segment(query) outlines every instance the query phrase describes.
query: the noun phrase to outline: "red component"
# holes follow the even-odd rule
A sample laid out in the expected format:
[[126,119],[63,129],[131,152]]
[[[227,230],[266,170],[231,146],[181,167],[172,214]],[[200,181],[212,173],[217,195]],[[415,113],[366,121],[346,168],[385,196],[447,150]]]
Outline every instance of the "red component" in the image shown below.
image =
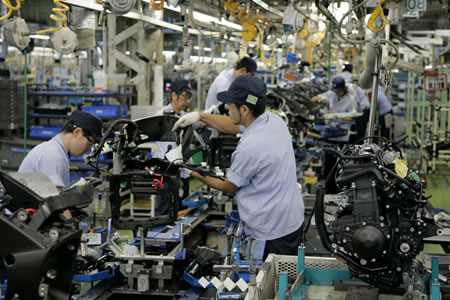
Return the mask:
[[155,178],[152,182],[155,189],[164,188],[163,179],[164,179],[162,175],[161,178],[161,180]]
[[27,212],[31,212],[34,216],[36,214],[37,210],[36,209],[28,208],[26,210]]

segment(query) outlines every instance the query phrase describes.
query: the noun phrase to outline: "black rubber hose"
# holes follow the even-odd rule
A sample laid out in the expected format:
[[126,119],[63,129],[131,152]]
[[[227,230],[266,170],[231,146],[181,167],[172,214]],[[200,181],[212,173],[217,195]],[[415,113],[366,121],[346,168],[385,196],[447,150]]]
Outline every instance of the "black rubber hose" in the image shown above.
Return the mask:
[[331,148],[325,148],[322,150],[332,152],[334,155],[342,159],[356,159],[354,160],[360,159],[373,158],[376,156],[372,154],[353,155],[343,155],[339,152]]
[[352,180],[356,178],[360,177],[369,173],[372,173],[377,178],[379,182],[384,182],[384,179],[380,171],[374,167],[370,167],[370,168],[363,169],[356,172],[352,172],[352,173],[345,176],[342,175],[336,179],[336,184],[339,185]]
[[116,127],[121,124],[126,124],[131,125],[135,127],[132,140],[134,141],[136,138],[138,134],[138,125],[133,121],[124,119],[121,119],[114,121],[109,127],[103,135],[102,138],[92,153],[87,156],[87,158],[89,161],[93,158],[98,158],[96,157],[100,154],[107,139]]
[[332,244],[328,234],[324,220],[324,206],[325,186],[322,184],[318,184],[317,189],[315,205],[315,212],[314,214],[316,222],[317,229],[322,243],[325,249],[331,252],[333,252]]

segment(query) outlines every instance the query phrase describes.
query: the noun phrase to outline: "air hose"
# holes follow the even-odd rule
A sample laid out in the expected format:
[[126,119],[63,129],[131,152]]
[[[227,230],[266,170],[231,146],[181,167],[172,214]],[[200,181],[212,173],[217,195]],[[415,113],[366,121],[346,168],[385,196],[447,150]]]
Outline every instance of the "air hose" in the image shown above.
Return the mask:
[[25,48],[24,53],[24,156],[28,155],[27,154],[27,51]]
[[15,11],[19,10],[21,7],[21,1],[25,1],[23,0],[17,0],[16,2],[16,6],[13,6],[10,1],[11,0],[2,0],[2,2],[8,9],[7,15],[0,17],[0,21],[3,21],[7,19],[11,16],[12,12]]
[[50,14],[50,19],[51,19],[56,22],[59,23],[59,27],[55,28],[53,28],[37,31],[35,34],[39,35],[50,32],[55,32],[60,30],[63,28],[63,24],[66,23],[67,19],[66,12],[69,11],[69,7],[66,4],[62,3],[66,0],[53,0],[54,4],[58,5],[60,7],[56,7],[51,10],[56,14]]

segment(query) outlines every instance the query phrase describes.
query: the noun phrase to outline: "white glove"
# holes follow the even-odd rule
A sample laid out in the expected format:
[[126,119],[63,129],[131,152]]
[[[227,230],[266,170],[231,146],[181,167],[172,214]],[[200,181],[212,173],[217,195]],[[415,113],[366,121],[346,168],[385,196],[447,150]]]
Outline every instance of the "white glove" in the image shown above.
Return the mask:
[[174,125],[172,129],[172,131],[176,131],[179,128],[184,128],[188,126],[192,125],[200,121],[200,113],[198,112],[193,112],[189,113],[180,118]]
[[203,111],[204,113],[213,114],[218,112],[218,107],[220,106],[220,102],[219,104],[213,105],[209,108]]
[[185,168],[180,169],[185,173],[185,174],[190,176],[192,172],[192,170]]
[[179,145],[178,146],[166,153],[165,156],[169,162],[176,164],[181,164],[183,161],[182,151],[182,147],[183,146]]

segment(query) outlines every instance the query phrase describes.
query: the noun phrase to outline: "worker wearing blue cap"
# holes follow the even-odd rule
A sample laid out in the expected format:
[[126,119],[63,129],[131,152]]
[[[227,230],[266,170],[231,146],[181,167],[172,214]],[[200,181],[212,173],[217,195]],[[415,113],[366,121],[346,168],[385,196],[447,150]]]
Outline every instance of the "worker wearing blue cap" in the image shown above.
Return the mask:
[[[155,114],[157,116],[165,114],[174,114],[178,116],[183,116],[187,113],[185,111],[189,105],[193,94],[191,87],[191,83],[187,80],[181,79],[172,81],[171,85],[170,96],[170,103]],[[177,146],[176,142],[157,142],[157,157],[161,158],[165,158],[165,154]],[[183,185],[183,192],[182,199],[186,198],[189,194],[189,180],[190,176],[188,172],[183,169],[180,175]],[[169,208],[169,202],[158,199],[155,210],[155,215],[165,215]]]
[[37,172],[44,173],[52,182],[57,187],[60,192],[69,189],[70,185],[70,172],[69,167],[70,165],[69,154],[75,157],[79,157],[85,153],[97,142],[102,138],[103,123],[101,119],[87,112],[76,110],[72,114],[68,121],[57,135],[50,140],[42,143],[33,148],[27,155],[21,164],[18,171],[21,173],[32,173]]
[[201,112],[194,112],[187,114],[175,123],[173,130],[191,125],[196,122],[201,121],[220,131],[228,133],[235,133],[240,132],[240,125],[245,127],[237,147],[232,156],[231,166],[224,181],[192,172],[192,176],[198,179],[212,188],[226,192],[235,193],[241,220],[245,222],[245,233],[252,238],[266,240],[264,258],[270,253],[295,255],[303,237],[304,206],[302,196],[297,183],[296,165],[292,143],[292,138],[286,125],[282,119],[272,112],[265,112],[266,84],[261,80],[252,76],[242,75],[234,80],[227,92],[218,93],[218,99],[228,105],[230,116],[214,115]]
[[210,108],[214,105],[220,104],[220,99],[218,99],[218,93],[225,91],[227,91],[233,81],[237,78],[242,75],[254,75],[257,70],[257,63],[252,59],[248,57],[244,57],[237,63],[234,69],[228,69],[221,72],[216,78],[209,89],[206,101],[205,108],[206,110]]
[[[364,137],[368,120],[370,104],[367,97],[362,89],[358,86],[354,84],[346,82],[343,77],[338,76],[338,77],[333,78],[329,91],[316,96],[312,98],[313,103],[325,99],[328,101],[330,112],[335,113],[362,112],[362,116],[355,118],[357,135],[348,136],[334,139],[341,142],[353,142],[359,140]],[[349,130],[351,124],[347,124]]]

